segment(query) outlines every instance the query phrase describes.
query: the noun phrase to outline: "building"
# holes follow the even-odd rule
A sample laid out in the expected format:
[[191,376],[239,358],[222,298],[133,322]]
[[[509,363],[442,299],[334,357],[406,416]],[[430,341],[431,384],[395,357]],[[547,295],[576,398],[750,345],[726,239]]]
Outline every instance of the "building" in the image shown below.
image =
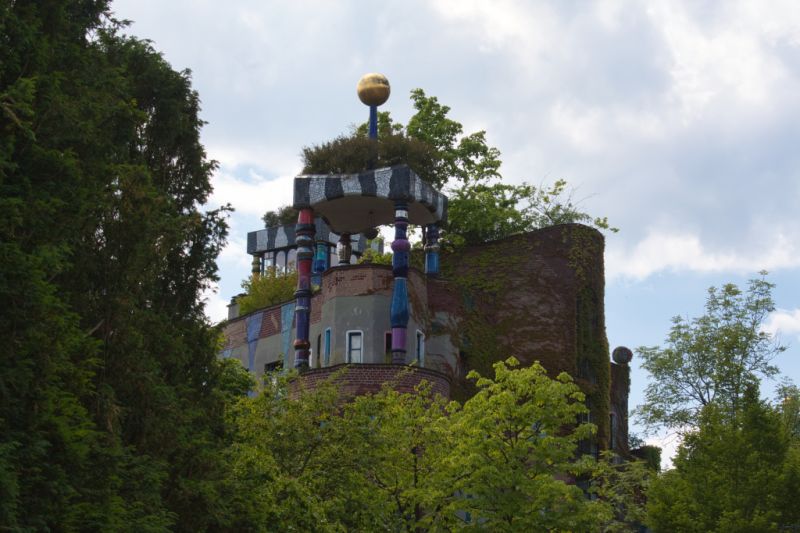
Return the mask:
[[[362,394],[376,391],[387,381],[410,393],[422,379],[431,382],[438,393],[463,400],[472,390],[465,376],[473,368],[487,375],[493,363],[513,355],[525,365],[537,360],[551,373],[569,372],[586,394],[592,422],[599,426],[595,446],[627,454],[627,414],[630,350],[618,348],[610,360],[604,321],[604,238],[597,230],[577,224],[555,226],[439,256],[438,227],[447,217],[447,198],[422,180],[406,165],[349,175],[297,176],[293,204],[299,212],[298,225],[262,230],[248,234],[248,252],[254,257],[254,276],[265,267],[296,257],[298,276],[296,299],[238,317],[235,303],[223,328],[225,340],[222,356],[237,358],[256,375],[275,368],[300,368],[299,386],[310,386],[344,368],[339,384],[347,394]],[[394,223],[393,265],[352,264],[353,250],[364,251],[364,233],[375,235],[373,228]],[[424,228],[424,250],[411,250],[407,236],[408,224]],[[331,250],[338,237],[339,263],[333,264]]]

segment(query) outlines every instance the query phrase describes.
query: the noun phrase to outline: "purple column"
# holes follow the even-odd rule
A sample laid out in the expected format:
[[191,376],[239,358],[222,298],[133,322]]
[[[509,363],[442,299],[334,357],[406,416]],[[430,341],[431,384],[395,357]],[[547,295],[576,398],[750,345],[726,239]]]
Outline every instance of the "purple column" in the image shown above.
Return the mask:
[[392,244],[393,256],[392,263],[394,281],[390,312],[392,331],[392,363],[397,364],[405,364],[406,354],[406,333],[409,317],[407,283],[410,244],[407,238],[408,215],[407,204],[398,200],[395,204],[395,239]]

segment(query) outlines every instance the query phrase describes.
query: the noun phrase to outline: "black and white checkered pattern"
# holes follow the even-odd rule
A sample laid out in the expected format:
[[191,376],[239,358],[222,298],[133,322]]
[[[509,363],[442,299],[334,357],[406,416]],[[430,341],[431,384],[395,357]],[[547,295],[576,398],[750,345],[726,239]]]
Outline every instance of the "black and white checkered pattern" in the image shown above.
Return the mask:
[[316,204],[350,196],[374,197],[394,201],[403,200],[409,203],[415,202],[424,206],[432,214],[435,222],[445,222],[447,213],[447,197],[433,188],[430,184],[424,181],[406,165],[366,171],[357,174],[341,175],[317,175],[297,176],[294,181],[294,209],[314,208]]

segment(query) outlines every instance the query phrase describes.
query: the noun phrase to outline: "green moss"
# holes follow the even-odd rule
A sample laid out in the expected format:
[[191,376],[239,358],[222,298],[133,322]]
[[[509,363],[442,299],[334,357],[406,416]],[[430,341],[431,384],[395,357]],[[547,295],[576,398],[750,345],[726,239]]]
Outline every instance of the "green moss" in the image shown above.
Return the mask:
[[[503,340],[514,338],[521,317],[513,313],[501,314],[512,318],[499,318],[495,311],[485,311],[486,307],[493,309],[507,301],[511,290],[507,273],[520,269],[520,261],[533,254],[542,253],[541,240],[524,237],[513,238],[475,248],[462,249],[461,253],[444,255],[442,262],[442,277],[452,283],[462,298],[461,322],[449,333],[461,352],[465,369],[478,371],[484,375],[491,375],[492,364],[513,355],[526,357],[528,365],[537,359],[553,374],[562,368],[572,374],[585,393],[593,414],[593,421],[598,427],[597,440],[601,448],[606,448],[609,434],[610,390],[610,369],[608,345],[605,330],[602,295],[604,286],[602,257],[603,239],[595,229],[577,225],[564,225],[560,230],[561,243],[566,249],[566,260],[575,282],[575,330],[576,353],[550,353],[518,354]],[[451,394],[454,399],[463,400],[475,393],[471,384],[461,379],[452,385]]]
[[585,286],[578,294],[576,320],[576,339],[577,349],[576,360],[578,368],[577,381],[586,395],[587,405],[591,406],[593,421],[598,428],[597,439],[602,448],[607,448],[610,431],[609,424],[610,402],[610,365],[608,357],[608,346],[601,320],[601,312],[598,312],[599,305],[597,293],[589,286]]
[[578,369],[577,377],[587,397],[587,404],[591,406],[593,414],[593,421],[598,427],[597,439],[602,448],[607,448],[610,431],[609,424],[610,402],[610,370],[609,349],[605,330],[602,294],[604,283],[603,264],[595,259],[602,258],[603,240],[598,231],[592,228],[576,225],[563,227],[562,234],[563,243],[568,244],[568,263],[574,273],[578,287],[576,307],[576,361]]

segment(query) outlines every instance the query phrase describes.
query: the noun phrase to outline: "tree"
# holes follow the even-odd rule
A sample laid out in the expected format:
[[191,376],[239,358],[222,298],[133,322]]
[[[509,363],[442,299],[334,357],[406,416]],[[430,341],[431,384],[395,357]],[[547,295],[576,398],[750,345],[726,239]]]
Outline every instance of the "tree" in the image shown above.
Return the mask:
[[470,376],[477,381],[478,393],[464,403],[463,409],[451,413],[452,426],[456,439],[448,484],[457,492],[447,500],[444,512],[452,514],[459,509],[469,511],[480,526],[493,531],[593,530],[610,518],[610,508],[601,501],[587,499],[579,487],[564,480],[590,474],[594,460],[590,455],[575,460],[579,440],[591,438],[596,428],[589,424],[574,424],[579,416],[589,412],[583,403],[584,395],[565,372],[551,380],[542,366],[536,363],[526,368],[517,368],[518,362],[512,359],[494,364],[495,378],[482,377],[473,371]]
[[[475,528],[497,531],[584,530],[621,530],[640,508],[641,467],[621,468],[608,461],[596,462],[593,456],[576,457],[578,442],[594,433],[592,424],[576,424],[577,416],[587,412],[581,392],[565,373],[552,380],[539,364],[519,369],[515,360],[495,364],[495,379],[472,375],[478,382],[478,393],[462,405],[433,394],[429,385],[423,383],[413,394],[399,393],[388,385],[377,394],[344,399],[332,380],[307,389],[290,388],[291,376],[267,376],[259,397],[242,399],[229,419],[233,431],[228,456],[233,474],[227,491],[241,496],[233,500],[228,527],[234,529],[397,531],[453,531]],[[591,500],[573,480],[583,479],[599,497]]]
[[763,272],[761,278],[751,280],[745,292],[732,284],[709,289],[705,316],[690,320],[675,317],[666,348],[640,348],[644,366],[655,379],[646,389],[646,403],[637,409],[647,424],[680,430],[683,438],[672,469],[662,474],[651,486],[648,505],[648,523],[657,531],[775,531],[800,527],[800,518],[793,495],[800,491],[800,473],[797,450],[800,443],[793,434],[796,389],[787,383],[782,389],[780,406],[774,407],[758,398],[761,379],[776,375],[777,369],[770,364],[773,357],[784,349],[770,334],[762,330],[763,321],[774,308],[771,292],[774,285],[765,281]]
[[189,72],[177,72],[146,42],[119,34],[123,26],[111,18],[108,2],[7,2],[0,10],[0,273],[0,328],[4,336],[0,356],[0,528],[27,530],[200,530],[212,526],[221,511],[216,479],[224,476],[218,454],[223,445],[223,417],[230,395],[220,393],[227,372],[216,358],[217,332],[206,322],[199,296],[216,278],[215,258],[226,238],[225,210],[205,212],[200,208],[211,192],[210,175],[215,167],[200,143],[199,96],[192,90]]
[[722,531],[727,532],[772,531],[796,529],[800,524],[800,515],[796,503],[796,496],[800,491],[800,464],[797,460],[797,442],[793,442],[782,421],[780,412],[759,399],[757,385],[748,385],[732,412],[725,406],[711,402],[701,409],[696,429],[686,434],[674,460],[674,468],[655,480],[649,493],[648,523],[656,531]]
[[681,430],[697,425],[703,407],[713,404],[735,413],[746,389],[757,384],[762,377],[771,377],[777,374],[777,368],[770,364],[771,360],[784,349],[771,334],[762,329],[764,321],[774,308],[771,292],[774,286],[763,278],[767,274],[762,271],[762,277],[750,280],[745,293],[732,283],[719,288],[709,288],[704,316],[690,320],[675,316],[666,347],[641,347],[638,351],[642,359],[642,367],[648,371],[652,378],[645,391],[645,403],[637,408],[637,414],[647,426]]
[[518,186],[500,182],[492,183],[477,182],[454,188],[450,193],[448,210],[449,217],[447,242],[457,245],[481,243],[558,224],[573,223],[583,223],[599,229],[617,232],[617,228],[611,227],[606,218],[595,218],[580,210],[572,199],[572,192],[566,192],[567,181],[558,180],[548,187],[536,187],[524,182]]
[[366,123],[360,125],[348,135],[338,137],[333,141],[303,148],[304,173],[315,174],[361,172],[373,164],[380,167],[408,163],[422,178],[437,188],[443,188],[452,180],[467,182],[478,182],[500,177],[498,170],[501,164],[499,150],[487,144],[484,130],[463,136],[463,125],[447,117],[450,108],[439,103],[437,97],[427,96],[422,89],[415,89],[410,93],[415,112],[406,127],[394,122],[388,112],[380,112],[378,118],[379,139],[376,155],[374,143],[367,137],[368,127]]
[[436,97],[427,95],[420,88],[410,92],[415,112],[406,126],[394,122],[387,111],[378,114],[379,138],[377,145],[367,138],[367,124],[362,124],[347,136],[340,136],[333,141],[303,148],[304,174],[351,173],[363,171],[371,165],[390,166],[404,163],[410,165],[421,178],[447,193],[449,197],[447,232],[442,242],[449,245],[476,244],[552,225],[578,222],[614,232],[605,218],[595,218],[580,210],[567,189],[567,182],[559,179],[551,186],[536,187],[525,182],[518,185],[503,183],[500,171],[500,151],[488,144],[485,130],[464,135],[462,124],[448,117],[450,107],[440,104]]

